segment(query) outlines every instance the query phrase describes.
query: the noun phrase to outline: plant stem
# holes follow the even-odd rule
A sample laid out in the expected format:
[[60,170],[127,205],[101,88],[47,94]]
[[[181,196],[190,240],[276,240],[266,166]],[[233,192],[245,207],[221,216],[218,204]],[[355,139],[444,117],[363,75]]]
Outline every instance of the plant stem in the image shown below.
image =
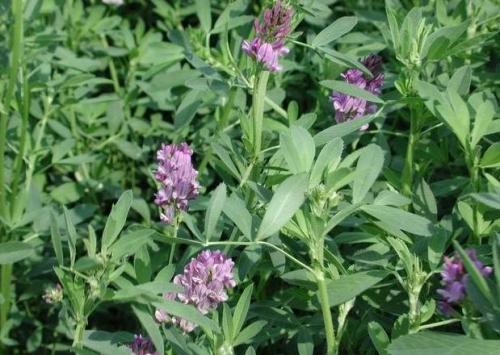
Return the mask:
[[252,109],[253,117],[253,132],[254,152],[254,156],[258,157],[261,149],[262,143],[263,116],[264,108],[264,103],[268,80],[269,76],[269,72],[263,69],[258,76],[254,85],[253,96],[253,105]]
[[27,72],[23,69],[23,87],[22,108],[21,113],[22,117],[22,121],[20,137],[19,148],[14,164],[14,169],[12,181],[10,212],[11,217],[15,220],[19,211],[17,211],[19,202],[23,200],[18,194],[19,185],[22,169],[27,137],[28,125],[30,102],[30,90],[28,81],[25,74]]
[[410,107],[410,131],[407,148],[404,168],[402,174],[402,191],[406,196],[411,197],[414,177],[414,153],[416,144],[419,138],[419,123],[418,110],[413,103]]
[[[172,264],[174,255],[175,253],[176,243],[174,242],[171,247],[169,257],[169,265]],[[180,221],[176,218],[174,225],[173,238],[176,239],[177,239],[177,235],[179,227]]]
[[11,54],[10,60],[9,77],[4,103],[4,112],[0,116],[0,216],[5,216],[6,200],[5,177],[5,160],[7,137],[7,131],[11,102],[13,98],[16,85],[19,66],[21,55],[21,50],[23,30],[23,1],[12,1],[12,11],[14,18],[14,26],[12,30],[12,40],[10,48]]
[[77,349],[81,349],[82,348],[82,344],[83,336],[85,329],[86,325],[86,321],[79,320],[75,329],[73,342],[71,346]]
[[450,320],[439,321],[441,322],[432,323],[420,326],[418,329],[418,331],[424,330],[425,329],[429,329],[446,325],[462,321],[459,319],[448,319]]
[[11,297],[11,291],[10,287],[12,272],[12,264],[1,265],[0,284],[0,292],[4,299],[3,303],[0,306],[0,330],[2,330],[7,320],[10,307]]
[[323,272],[321,270],[317,270],[315,273],[318,289],[318,297],[321,307],[324,322],[326,339],[327,345],[327,355],[333,355],[337,354],[337,346],[335,336],[333,321],[331,313],[327,290],[326,283]]

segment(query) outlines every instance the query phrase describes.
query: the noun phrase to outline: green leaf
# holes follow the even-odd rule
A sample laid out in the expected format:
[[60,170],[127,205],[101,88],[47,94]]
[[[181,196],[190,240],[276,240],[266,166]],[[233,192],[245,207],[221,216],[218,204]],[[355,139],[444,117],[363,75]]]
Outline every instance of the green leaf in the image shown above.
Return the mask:
[[247,239],[252,240],[252,217],[245,205],[245,202],[234,193],[226,200],[223,210],[224,214],[234,223]]
[[387,355],[388,353],[386,349],[390,342],[388,335],[380,324],[374,321],[368,323],[368,333],[379,355]]
[[232,342],[234,336],[233,331],[233,321],[231,311],[227,303],[223,303],[222,321],[222,325],[224,337],[226,341]]
[[496,142],[489,147],[483,155],[483,156],[480,162],[480,166],[484,168],[488,168],[499,167],[500,165],[500,142]]
[[353,205],[349,205],[336,213],[328,222],[323,233],[323,235],[325,235],[336,226],[339,224],[353,213],[360,208],[361,204],[357,204]]
[[196,12],[198,17],[200,21],[200,25],[204,32],[207,33],[210,31],[212,23],[211,14],[211,7],[210,0],[197,0],[195,1],[196,5]]
[[130,355],[130,348],[126,344],[133,343],[133,337],[131,333],[121,332],[112,333],[104,331],[92,330],[88,330],[84,332],[83,341],[84,346],[100,354],[126,355]]
[[477,109],[474,122],[473,129],[471,135],[471,144],[472,148],[476,146],[484,135],[490,134],[490,125],[492,124],[495,113],[495,108],[491,101],[483,101]]
[[110,215],[109,215],[103,232],[101,250],[103,254],[106,254],[107,250],[113,243],[116,239],[123,228],[126,222],[127,216],[133,201],[133,194],[131,190],[126,190],[121,196],[116,204],[112,208]]
[[343,143],[342,139],[337,137],[332,140],[332,141],[325,145],[318,156],[311,172],[310,182],[309,187],[313,188],[318,185],[321,181],[326,169],[331,170],[335,170],[340,162],[343,149]]
[[338,137],[342,138],[343,137],[354,132],[359,131],[361,127],[369,123],[375,119],[378,115],[380,111],[376,113],[371,115],[364,116],[355,120],[352,120],[338,124],[333,125],[315,135],[314,139],[316,146],[321,146],[329,142]]
[[458,243],[457,241],[453,241],[454,248],[459,254],[463,262],[465,267],[469,274],[471,279],[470,281],[474,283],[482,294],[491,304],[495,304],[495,299],[485,279],[474,263],[463,249]]
[[226,199],[226,185],[222,182],[216,189],[211,197],[208,208],[206,212],[205,221],[205,231],[204,229],[205,237],[205,241],[208,242],[214,234],[217,222],[222,212]]
[[343,81],[331,80],[325,80],[320,82],[320,84],[332,90],[340,92],[347,95],[361,98],[371,102],[379,103],[383,104],[384,102],[382,99],[368,91],[360,88],[356,85],[347,83]]
[[0,265],[11,264],[18,262],[24,259],[29,257],[34,254],[34,248],[29,244],[23,242],[11,241],[10,242],[0,243]]
[[314,341],[311,332],[306,328],[304,327],[300,327],[297,336],[297,348],[299,355],[313,355],[314,349]]
[[423,236],[432,236],[432,225],[429,220],[420,216],[408,212],[397,208],[386,206],[365,205],[361,207],[362,210],[383,222],[392,227],[418,235]]
[[158,299],[158,301],[152,301],[153,304],[156,308],[165,310],[165,312],[171,315],[185,319],[194,323],[200,326],[211,330],[217,332],[219,331],[217,324],[212,320],[206,317],[193,306],[174,301],[163,299]]
[[251,285],[247,286],[241,295],[236,306],[234,310],[233,319],[233,330],[232,334],[235,335],[239,334],[241,330],[246,319],[250,304],[252,292],[253,292],[253,284],[249,284]]
[[498,350],[500,347],[500,340],[494,340],[473,339],[466,336],[452,333],[428,332],[423,331],[416,334],[406,335],[398,338],[391,343],[387,350],[390,355],[469,355],[473,354],[490,355],[498,355]]
[[475,199],[477,201],[493,209],[500,210],[500,195],[495,193],[489,193],[483,192],[485,193],[475,193],[471,194],[471,197]]
[[154,230],[145,228],[141,228],[136,230],[128,230],[122,234],[118,240],[113,245],[110,249],[112,256],[112,260],[118,261],[125,256],[132,255],[136,253],[140,249],[151,239],[151,237],[155,232]]
[[301,174],[295,175],[288,178],[278,187],[269,204],[258,231],[256,239],[261,240],[268,237],[277,232],[290,220],[305,200],[305,195],[308,185],[308,176],[305,172]]
[[382,150],[378,145],[371,144],[364,148],[358,160],[353,185],[353,203],[358,203],[362,201],[376,180],[382,170],[384,161],[384,154]]
[[288,165],[290,172],[295,174],[305,172],[309,172],[313,162],[315,154],[315,145],[312,137],[307,130],[300,126],[292,125],[289,131],[285,134],[280,135],[280,150]]
[[156,349],[159,354],[164,354],[164,345],[163,338],[159,329],[158,325],[152,316],[153,312],[151,312],[149,308],[144,305],[132,305],[132,309],[135,314],[139,320],[142,326],[152,341]]
[[59,232],[59,227],[56,219],[53,213],[51,211],[50,215],[51,219],[51,238],[53,247],[56,257],[57,261],[59,265],[63,265],[64,263],[63,252],[60,233]]
[[333,307],[344,303],[354,298],[382,280],[390,273],[380,270],[370,270],[372,271],[360,272],[348,275],[342,275],[339,279],[333,280],[328,280],[327,285],[328,295],[331,307]]
[[75,227],[73,223],[69,214],[69,212],[65,206],[63,206],[63,210],[68,238],[68,245],[70,253],[70,267],[73,268],[75,262],[76,256],[76,242],[77,236]]
[[245,328],[240,332],[234,341],[234,346],[238,346],[238,345],[250,342],[258,333],[262,331],[264,327],[267,323],[267,321],[263,320],[258,320]]
[[351,17],[346,16],[338,19],[323,30],[314,38],[311,44],[314,47],[318,47],[326,45],[335,40],[339,38],[353,29],[357,23],[357,18],[353,16]]
[[463,96],[468,95],[470,86],[472,70],[471,70],[470,66],[466,65],[456,70],[451,78],[448,83],[447,88],[452,90]]

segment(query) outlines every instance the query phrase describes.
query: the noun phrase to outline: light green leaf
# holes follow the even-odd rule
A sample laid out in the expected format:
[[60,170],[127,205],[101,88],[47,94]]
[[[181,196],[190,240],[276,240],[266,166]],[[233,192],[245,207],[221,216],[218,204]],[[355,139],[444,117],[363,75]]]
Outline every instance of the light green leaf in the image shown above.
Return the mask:
[[360,130],[361,127],[368,124],[372,121],[377,117],[381,110],[380,109],[377,113],[359,118],[355,120],[352,120],[338,124],[333,125],[326,129],[318,133],[314,137],[314,139],[316,146],[321,146],[329,142],[335,138],[339,137],[341,138],[347,135]]
[[495,114],[495,109],[491,101],[484,101],[477,109],[472,132],[471,137],[471,143],[472,147],[475,147],[482,137],[490,133],[490,126],[493,121],[493,118]]
[[345,16],[338,19],[323,30],[314,38],[311,44],[314,47],[318,47],[326,45],[342,36],[352,30],[357,23],[357,18],[353,16],[349,17]]
[[369,271],[356,273],[348,275],[342,275],[339,279],[333,280],[328,280],[327,285],[328,295],[331,307],[337,306],[354,298],[384,279],[389,274],[387,271],[377,270],[371,270]]
[[112,208],[111,212],[108,217],[103,233],[102,240],[101,251],[106,255],[107,248],[112,245],[125,225],[128,213],[133,201],[133,194],[131,190],[126,190],[121,196],[116,204]]
[[390,355],[469,355],[473,354],[490,355],[498,355],[498,349],[500,349],[500,340],[494,340],[473,339],[463,335],[450,333],[432,332],[427,332],[423,331],[416,334],[406,335],[398,338],[391,343],[387,350]]
[[69,212],[65,206],[63,206],[63,209],[66,227],[68,238],[68,245],[70,253],[70,267],[72,268],[74,265],[76,257],[76,242],[77,236],[75,227],[71,219]]
[[312,137],[307,130],[300,126],[292,125],[288,133],[280,135],[280,150],[288,165],[290,172],[295,174],[309,171],[313,162],[315,154],[315,145]]
[[236,306],[234,310],[233,319],[233,330],[232,334],[235,335],[239,334],[241,330],[246,319],[250,304],[252,292],[253,292],[253,284],[249,284],[251,285],[247,286],[241,295]]
[[210,31],[212,23],[211,14],[211,7],[210,0],[197,0],[195,1],[196,5],[196,12],[198,17],[200,21],[200,25],[204,32],[207,33]]
[[360,156],[356,167],[353,185],[353,203],[358,203],[362,201],[376,180],[382,170],[384,161],[384,154],[382,150],[378,145],[371,144],[364,148]]
[[397,208],[386,206],[365,205],[360,208],[364,211],[383,222],[392,227],[418,235],[423,236],[432,236],[432,225],[429,220],[420,216],[408,212]]
[[234,342],[234,346],[235,346],[249,342],[261,331],[262,331],[264,327],[267,323],[267,321],[263,320],[258,320],[245,328],[239,333]]
[[488,168],[499,167],[500,165],[500,142],[497,142],[493,144],[485,151],[479,165],[484,168]]
[[456,70],[451,78],[448,83],[447,88],[456,92],[460,95],[468,95],[471,81],[471,76],[472,72],[470,66],[466,65]]
[[200,326],[211,330],[217,332],[219,331],[219,327],[217,325],[214,321],[206,317],[193,306],[174,301],[163,299],[159,299],[158,301],[154,301],[153,305],[159,309],[165,310],[168,314],[185,319],[194,323]]
[[325,80],[320,82],[320,84],[332,90],[340,92],[344,94],[352,96],[361,98],[371,102],[380,103],[385,103],[382,99],[368,91],[360,88],[356,85],[347,83],[343,81],[331,80]]
[[256,240],[260,240],[266,238],[279,231],[293,216],[305,200],[305,195],[308,185],[308,176],[305,172],[301,174],[295,175],[288,178],[278,187],[269,204],[258,231]]
[[[126,344],[133,343],[133,338],[132,334],[123,332],[112,333],[104,331],[92,330],[88,330],[84,332],[83,341],[84,346],[100,354],[126,355],[130,355],[130,348]],[[123,345],[117,345],[119,344],[125,344]]]
[[332,141],[325,145],[318,156],[311,172],[310,183],[309,185],[311,189],[316,186],[320,183],[324,173],[325,173],[325,169],[331,170],[335,170],[339,162],[340,162],[343,149],[343,143],[342,139],[337,137],[332,140]]
[[205,237],[205,241],[209,242],[213,235],[219,218],[222,212],[226,199],[226,185],[222,182],[216,189],[213,194],[210,200],[208,208],[206,212],[205,221],[205,231],[204,229]]
[[488,193],[484,192],[486,193],[475,193],[471,194],[471,197],[475,199],[477,201],[493,209],[500,210],[500,195],[498,194],[492,193]]
[[118,261],[125,256],[132,255],[136,253],[145,244],[151,239],[151,237],[155,232],[154,230],[145,228],[142,228],[134,230],[128,230],[122,234],[118,240],[113,245],[110,249],[112,256],[112,260]]
[[234,193],[226,200],[223,210],[224,214],[234,223],[247,239],[252,240],[252,217],[245,205],[245,202]]
[[11,264],[18,262],[24,259],[29,257],[34,254],[34,248],[29,244],[23,242],[11,241],[10,242],[0,243],[0,265]]
[[59,231],[59,227],[56,219],[53,213],[51,211],[50,215],[51,219],[51,237],[52,243],[58,264],[63,265],[64,263],[63,252],[60,233]]
[[370,338],[376,349],[379,355],[387,355],[388,353],[386,349],[390,342],[388,335],[380,324],[374,321],[368,323],[368,331]]
[[148,307],[144,305],[132,305],[132,309],[135,314],[139,320],[144,329],[152,341],[156,349],[159,354],[164,354],[164,345],[163,338],[159,329],[159,326],[153,318],[152,314]]

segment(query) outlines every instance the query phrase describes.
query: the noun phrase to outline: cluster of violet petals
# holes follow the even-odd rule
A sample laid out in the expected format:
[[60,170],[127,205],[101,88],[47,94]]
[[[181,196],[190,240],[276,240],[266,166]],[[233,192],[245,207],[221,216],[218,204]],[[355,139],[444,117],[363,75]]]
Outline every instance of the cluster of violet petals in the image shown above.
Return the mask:
[[[216,251],[204,250],[197,257],[192,259],[185,267],[183,273],[175,276],[173,282],[183,288],[183,292],[175,293],[165,293],[164,298],[170,300],[177,300],[185,304],[189,304],[195,306],[202,314],[206,314],[217,307],[219,303],[224,302],[228,299],[227,290],[234,287],[236,284],[232,274],[234,262],[220,251]],[[155,317],[159,323],[168,322],[178,325],[184,332],[191,332],[197,325],[184,319],[183,320],[169,315],[163,310],[159,309],[155,311]]]
[[141,335],[134,335],[134,342],[128,346],[131,350],[133,355],[159,355],[159,353],[155,351],[155,349],[153,343],[148,338],[144,337]]
[[[466,292],[466,284],[468,276],[462,260],[461,260],[457,254],[452,257],[445,257],[443,267],[441,274],[443,288],[436,291],[441,295],[442,299],[439,304],[439,308],[443,313],[449,315],[453,312],[452,304],[458,304],[465,298]],[[492,272],[492,268],[484,265],[478,260],[475,249],[468,249],[466,252],[471,260],[483,276],[489,276]]]
[[189,146],[185,143],[168,145],[163,144],[157,152],[157,161],[158,165],[155,174],[155,179],[160,183],[160,188],[155,197],[155,202],[162,210],[160,215],[161,221],[167,224],[172,224],[177,212],[187,210],[189,200],[195,198],[198,194],[199,185],[197,181],[198,172],[194,169],[191,158],[193,153]]
[[285,45],[285,40],[291,30],[291,22],[293,15],[293,10],[289,7],[283,5],[281,1],[277,1],[273,7],[264,11],[263,20],[263,24],[257,19],[255,19],[254,26],[256,37],[250,41],[243,41],[242,48],[244,52],[264,65],[266,69],[272,72],[281,71],[283,67],[278,63],[279,58],[287,54],[289,50]]
[[[384,80],[384,75],[381,71],[382,57],[373,54],[363,59],[362,63],[372,74],[371,78],[367,77],[361,70],[352,68],[340,74],[346,83],[354,85],[371,93],[377,96],[381,95],[381,90]],[[350,96],[340,92],[334,91],[331,96],[331,100],[335,111],[335,120],[340,123],[359,118],[368,114],[374,113],[377,108],[376,104],[359,97]],[[363,125],[360,130],[366,130],[369,125]]]

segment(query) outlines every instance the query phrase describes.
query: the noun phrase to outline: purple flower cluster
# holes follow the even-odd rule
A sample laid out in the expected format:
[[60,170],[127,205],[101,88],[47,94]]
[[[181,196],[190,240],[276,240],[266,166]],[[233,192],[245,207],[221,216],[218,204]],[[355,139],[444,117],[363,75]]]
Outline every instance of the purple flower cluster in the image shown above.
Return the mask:
[[[466,292],[466,284],[468,276],[462,260],[460,259],[458,255],[454,255],[452,258],[446,257],[444,259],[443,269],[441,273],[443,288],[436,291],[443,297],[439,304],[440,310],[445,314],[450,314],[453,310],[452,305],[460,303],[465,298]],[[477,259],[477,255],[475,249],[468,249],[466,252],[477,268],[483,276],[489,276],[492,272],[492,268],[484,265]]]
[[161,221],[168,224],[172,223],[176,214],[180,210],[187,210],[189,200],[195,198],[198,194],[199,185],[197,181],[198,172],[194,169],[191,159],[193,152],[186,143],[174,144],[169,145],[163,144],[157,152],[158,167],[155,173],[155,179],[162,185],[155,196],[155,203],[164,210],[160,215]]
[[262,25],[259,20],[255,18],[254,27],[257,36],[250,41],[243,41],[242,48],[245,53],[254,58],[265,66],[270,71],[275,72],[283,69],[277,60],[290,52],[288,48],[284,46],[286,36],[291,32],[291,22],[293,15],[293,11],[290,7],[285,6],[278,0],[272,8],[264,10],[263,21]]
[[133,343],[129,345],[129,347],[132,351],[132,355],[158,355],[159,353],[155,351],[154,345],[153,344],[148,338],[144,337],[141,335],[134,335],[134,341]]
[[[363,65],[372,73],[372,78],[368,78],[360,69],[349,69],[340,75],[346,83],[352,84],[377,96],[381,95],[381,90],[384,80],[384,75],[381,71],[382,57],[375,55],[370,55],[362,61]],[[331,96],[331,100],[335,111],[335,120],[339,123],[359,118],[365,115],[376,112],[376,104],[369,102],[365,99],[348,95],[334,91]],[[361,130],[367,129],[369,125],[364,125]]]
[[[231,259],[226,257],[220,250],[213,251],[207,250],[202,252],[195,258],[194,258],[186,265],[183,273],[175,276],[173,282],[175,284],[183,287],[183,292],[175,293],[165,293],[164,298],[170,300],[177,300],[185,304],[194,305],[202,314],[206,314],[217,307],[219,303],[224,302],[228,299],[227,293],[227,289],[233,288],[236,284],[232,274],[234,263]],[[168,315],[164,310],[159,309],[154,313],[158,322],[171,322],[174,324],[178,324],[183,331],[190,332],[196,328],[196,324],[191,322]]]

